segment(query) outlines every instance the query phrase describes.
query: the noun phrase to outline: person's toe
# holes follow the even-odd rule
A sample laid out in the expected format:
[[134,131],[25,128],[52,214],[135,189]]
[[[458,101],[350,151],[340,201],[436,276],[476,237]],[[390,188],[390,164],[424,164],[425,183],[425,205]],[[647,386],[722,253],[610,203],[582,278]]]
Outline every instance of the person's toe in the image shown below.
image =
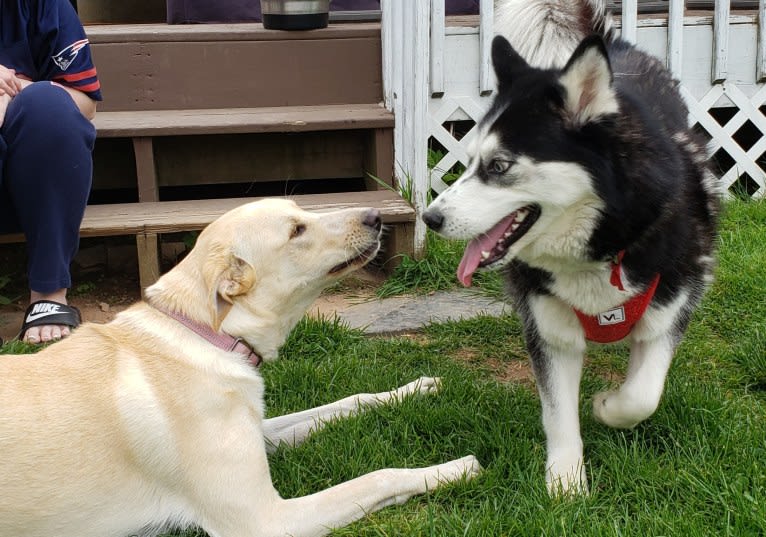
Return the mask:
[[42,342],[48,342],[52,340],[54,336],[53,335],[53,331],[54,327],[49,325],[41,326],[40,333],[40,338]]
[[41,340],[40,331],[40,327],[30,327],[24,335],[24,341],[28,343],[39,343]]
[[42,325],[44,326],[32,327],[28,329],[23,339],[25,342],[33,344],[42,343],[46,343],[59,340],[70,335],[72,330],[67,326],[63,325]]
[[60,326],[55,325],[51,327],[51,341],[56,341],[62,339],[63,336],[62,331],[62,327]]

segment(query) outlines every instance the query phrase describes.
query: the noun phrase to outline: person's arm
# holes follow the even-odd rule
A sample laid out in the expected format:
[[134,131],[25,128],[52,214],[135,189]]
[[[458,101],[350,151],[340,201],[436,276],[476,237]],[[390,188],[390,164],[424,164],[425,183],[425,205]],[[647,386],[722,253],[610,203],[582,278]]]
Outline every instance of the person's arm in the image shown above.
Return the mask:
[[90,47],[87,36],[77,14],[69,0],[47,0],[40,3],[40,11],[38,15],[38,41],[42,44],[35,52],[36,57],[41,58],[36,80],[49,80],[63,88],[69,93],[83,115],[89,119],[94,119],[96,111],[96,102],[101,100],[100,85],[95,66],[92,59]]
[[92,121],[95,117],[97,108],[97,102],[89,97],[84,93],[76,89],[58,84],[68,92],[73,99],[83,115],[88,119]]
[[[93,120],[96,114],[97,103],[84,93],[71,87],[54,82],[50,82],[64,89],[70,95],[81,112],[88,120]],[[19,79],[22,89],[33,83],[24,79]]]

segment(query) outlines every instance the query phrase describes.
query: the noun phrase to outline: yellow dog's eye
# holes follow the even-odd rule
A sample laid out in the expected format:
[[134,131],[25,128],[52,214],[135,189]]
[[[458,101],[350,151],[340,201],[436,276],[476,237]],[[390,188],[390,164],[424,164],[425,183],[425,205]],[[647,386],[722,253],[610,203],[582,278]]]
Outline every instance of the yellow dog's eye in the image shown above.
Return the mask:
[[295,238],[301,235],[305,232],[306,228],[307,227],[303,224],[295,224],[292,231],[290,238]]

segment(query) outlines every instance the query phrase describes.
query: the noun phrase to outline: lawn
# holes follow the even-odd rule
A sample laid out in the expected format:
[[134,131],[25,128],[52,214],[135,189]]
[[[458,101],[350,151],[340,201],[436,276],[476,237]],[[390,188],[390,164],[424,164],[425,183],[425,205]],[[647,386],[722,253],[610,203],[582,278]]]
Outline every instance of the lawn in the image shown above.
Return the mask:
[[[388,390],[423,375],[443,377],[443,390],[437,395],[413,398],[333,424],[296,449],[279,451],[270,458],[275,487],[286,497],[305,495],[382,467],[413,467],[438,463],[468,454],[477,455],[485,470],[475,481],[451,486],[376,513],[332,535],[347,536],[433,535],[438,536],[761,536],[766,529],[766,202],[729,202],[722,223],[717,280],[698,311],[670,371],[663,400],[654,416],[631,431],[612,430],[592,419],[590,396],[614,383],[625,367],[627,350],[624,346],[591,348],[582,386],[581,417],[591,496],[557,500],[548,498],[543,479],[545,455],[539,405],[533,383],[526,375],[508,375],[508,371],[525,371],[525,354],[520,325],[515,317],[489,318],[433,325],[412,336],[369,338],[332,320],[303,320],[282,350],[282,360],[263,367],[270,416],[317,406],[353,393]],[[386,285],[411,292],[413,283],[435,270],[445,286],[451,285],[459,251],[448,246],[434,254],[440,259],[409,263]],[[178,534],[190,537],[204,534],[190,531]],[[19,346],[6,346],[5,351],[18,352]]]

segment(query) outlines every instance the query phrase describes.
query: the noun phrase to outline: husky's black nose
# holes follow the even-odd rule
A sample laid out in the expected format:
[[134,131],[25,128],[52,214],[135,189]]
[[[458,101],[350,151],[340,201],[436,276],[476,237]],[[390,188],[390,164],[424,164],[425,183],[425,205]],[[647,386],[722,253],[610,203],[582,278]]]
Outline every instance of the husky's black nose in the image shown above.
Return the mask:
[[382,227],[382,221],[380,215],[380,211],[377,209],[371,209],[365,213],[363,217],[363,224],[366,226],[371,227],[379,231]]
[[442,226],[444,222],[444,218],[442,214],[437,211],[428,210],[423,213],[422,218],[425,224],[434,231],[438,231]]

